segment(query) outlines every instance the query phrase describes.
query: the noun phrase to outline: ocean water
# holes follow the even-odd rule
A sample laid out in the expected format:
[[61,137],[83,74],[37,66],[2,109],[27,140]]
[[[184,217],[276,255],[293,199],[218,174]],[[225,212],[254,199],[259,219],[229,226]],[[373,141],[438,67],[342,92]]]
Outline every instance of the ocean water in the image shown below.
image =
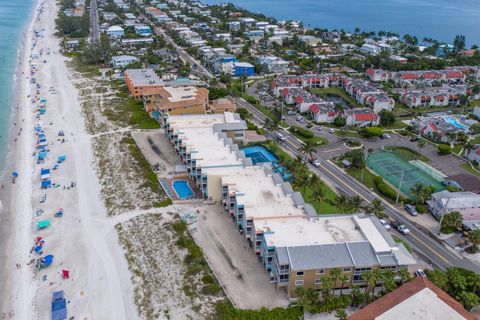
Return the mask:
[[12,104],[14,100],[13,85],[13,79],[17,60],[18,48],[24,28],[30,16],[34,4],[34,0],[24,0],[20,1],[4,0],[0,0],[0,171],[5,160],[7,150],[9,122],[12,108]]
[[455,35],[462,34],[466,36],[466,41],[468,45],[476,44],[480,45],[480,0],[335,0],[233,0],[204,0],[208,4],[217,4],[223,2],[229,2],[254,12],[260,12],[268,16],[282,20],[287,19],[301,20],[308,27],[322,27],[330,29],[343,29],[347,31],[352,31],[357,27],[365,31],[390,31],[402,34],[416,35],[421,42],[424,36],[446,42],[453,42]]

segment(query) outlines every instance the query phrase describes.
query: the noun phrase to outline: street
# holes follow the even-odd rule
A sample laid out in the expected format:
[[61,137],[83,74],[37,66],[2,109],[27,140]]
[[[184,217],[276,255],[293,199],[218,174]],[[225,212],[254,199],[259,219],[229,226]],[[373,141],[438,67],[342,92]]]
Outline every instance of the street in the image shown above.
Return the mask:
[[100,40],[99,20],[97,3],[96,0],[92,0],[90,4],[90,15],[91,23],[90,38],[90,42],[91,44],[95,44],[99,42]]
[[[410,235],[404,236],[398,233],[396,235],[406,242],[419,254],[434,266],[443,269],[453,266],[459,266],[476,272],[480,272],[480,267],[468,260],[461,258],[453,253],[442,244],[430,237],[427,230],[405,218],[399,211],[399,210],[381,198],[385,206],[385,214],[389,217],[397,220],[406,225],[411,231]],[[327,161],[323,161],[319,168],[309,165],[311,170],[320,176],[342,193],[349,196],[359,195],[368,203],[379,197],[370,190],[345,173],[335,165]],[[286,130],[281,129],[287,138],[281,146],[296,156],[302,143],[294,137]],[[234,98],[238,105],[248,110],[256,121],[262,123],[266,120],[266,116],[244,100],[239,98]]]

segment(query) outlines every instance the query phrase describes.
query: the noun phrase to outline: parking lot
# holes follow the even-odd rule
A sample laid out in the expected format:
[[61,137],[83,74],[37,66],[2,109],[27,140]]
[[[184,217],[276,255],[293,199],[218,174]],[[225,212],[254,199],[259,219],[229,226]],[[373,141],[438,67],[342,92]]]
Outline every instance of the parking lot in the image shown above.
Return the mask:
[[198,244],[202,249],[205,257],[230,298],[237,308],[250,309],[285,307],[289,305],[285,290],[276,290],[275,284],[270,283],[269,277],[257,259],[255,253],[249,245],[245,237],[238,232],[232,220],[224,211],[221,205],[204,205],[198,207],[197,221],[192,229],[192,234]]

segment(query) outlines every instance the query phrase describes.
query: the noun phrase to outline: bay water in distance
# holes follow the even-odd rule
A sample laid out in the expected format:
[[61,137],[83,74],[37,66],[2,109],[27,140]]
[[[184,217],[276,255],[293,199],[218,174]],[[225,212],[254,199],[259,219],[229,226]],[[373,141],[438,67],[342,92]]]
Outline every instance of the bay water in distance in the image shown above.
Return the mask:
[[316,27],[349,31],[353,32],[357,26],[363,31],[391,31],[401,35],[406,34],[417,36],[420,42],[425,38],[432,38],[443,42],[452,43],[454,38],[458,34],[465,35],[467,45],[475,44],[480,45],[480,0],[333,0],[204,0],[208,4],[216,4],[229,2],[253,12],[260,12],[267,16],[282,20],[300,20],[308,27]]

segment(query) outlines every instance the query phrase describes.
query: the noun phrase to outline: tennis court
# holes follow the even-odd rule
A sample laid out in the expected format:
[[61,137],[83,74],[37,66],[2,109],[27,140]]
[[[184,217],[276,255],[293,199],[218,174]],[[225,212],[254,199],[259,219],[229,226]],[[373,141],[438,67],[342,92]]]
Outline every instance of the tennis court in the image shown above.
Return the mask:
[[407,195],[409,198],[414,199],[415,195],[410,191],[415,184],[420,183],[426,186],[430,186],[434,187],[436,191],[440,191],[444,189],[440,182],[419,168],[399,158],[394,154],[390,152],[374,152],[367,158],[367,166],[376,173],[398,189],[403,171],[403,178],[401,190],[403,194]]

